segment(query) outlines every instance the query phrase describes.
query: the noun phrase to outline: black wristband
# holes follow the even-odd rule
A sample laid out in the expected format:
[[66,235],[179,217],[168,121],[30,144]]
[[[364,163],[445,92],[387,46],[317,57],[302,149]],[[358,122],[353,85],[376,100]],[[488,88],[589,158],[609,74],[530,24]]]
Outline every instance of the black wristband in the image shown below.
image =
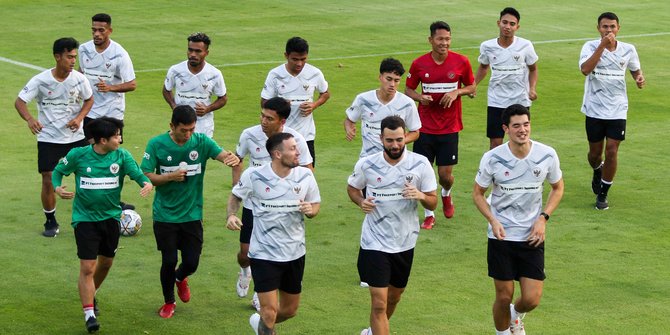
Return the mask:
[[540,215],[541,216],[545,218],[545,221],[549,221],[550,215],[544,212],[541,212]]

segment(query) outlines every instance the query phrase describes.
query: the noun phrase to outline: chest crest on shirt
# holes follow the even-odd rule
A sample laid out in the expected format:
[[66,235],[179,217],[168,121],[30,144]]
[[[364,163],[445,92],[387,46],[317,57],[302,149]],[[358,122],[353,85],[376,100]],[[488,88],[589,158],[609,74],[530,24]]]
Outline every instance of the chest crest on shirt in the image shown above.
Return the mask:
[[189,158],[193,161],[197,160],[199,156],[198,152],[194,150],[189,153]]
[[112,65],[111,63],[107,62],[105,65],[108,70]]
[[109,167],[111,173],[113,174],[117,174],[118,173],[120,168],[118,164],[116,163],[112,163],[114,164],[110,165],[110,169]]
[[534,168],[532,172],[533,174],[536,178],[540,176],[541,170],[541,169],[537,167],[535,168]]
[[308,85],[302,85],[302,86],[305,91],[309,91],[308,90],[310,86]]
[[206,83],[202,84],[202,86],[203,90],[207,90],[207,89],[209,85]]
[[410,174],[409,174],[405,176],[405,181],[410,184],[413,182],[414,178],[414,176]]
[[455,73],[451,72],[449,72],[448,75],[448,77],[450,80],[455,78],[456,77]]
[[622,67],[623,68],[625,64],[626,63],[622,60],[619,61],[620,67]]
[[513,58],[515,62],[519,62],[519,61],[521,57],[520,55],[514,55]]
[[299,194],[301,190],[301,186],[299,185],[297,185],[292,188],[292,189],[295,194]]

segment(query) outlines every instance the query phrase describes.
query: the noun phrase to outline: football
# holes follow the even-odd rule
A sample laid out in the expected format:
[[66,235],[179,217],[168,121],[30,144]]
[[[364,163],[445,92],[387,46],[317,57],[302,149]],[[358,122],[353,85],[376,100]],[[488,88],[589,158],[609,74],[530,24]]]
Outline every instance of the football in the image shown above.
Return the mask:
[[120,233],[124,236],[131,236],[135,235],[140,231],[142,224],[142,220],[140,215],[133,210],[127,209],[122,211],[121,218],[119,222],[120,229]]

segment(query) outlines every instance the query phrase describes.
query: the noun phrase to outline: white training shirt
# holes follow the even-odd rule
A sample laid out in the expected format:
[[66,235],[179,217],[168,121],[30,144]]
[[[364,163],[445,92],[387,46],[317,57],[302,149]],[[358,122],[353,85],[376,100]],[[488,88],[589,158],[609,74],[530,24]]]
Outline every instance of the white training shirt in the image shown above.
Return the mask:
[[417,212],[418,200],[405,199],[402,195],[402,191],[406,183],[412,183],[420,192],[431,192],[437,189],[435,174],[430,163],[424,156],[405,150],[401,159],[396,165],[390,165],[384,158],[384,153],[380,152],[360,159],[356,164],[353,173],[348,179],[348,184],[357,189],[367,188],[365,197],[373,197],[376,206],[373,211],[365,216],[362,227],[360,247],[366,250],[375,250],[390,253],[397,253],[409,250],[415,247],[419,232],[419,224]]
[[311,203],[321,203],[319,190],[315,179],[310,169],[303,167],[293,168],[288,176],[284,178],[276,176],[269,163],[262,166],[249,168],[244,171],[237,185],[233,186],[232,193],[246,202],[251,202],[253,215],[253,228],[248,255],[250,258],[282,262],[292,261],[305,255],[305,231],[304,216],[299,210],[299,200]]
[[515,36],[512,44],[506,48],[501,47],[498,43],[497,38],[485,41],[480,46],[480,54],[478,58],[479,63],[485,65],[489,65],[491,72],[487,94],[488,106],[499,108],[505,108],[516,103],[528,107],[532,106],[529,97],[529,82],[528,78],[529,72],[528,66],[535,64],[538,60],[538,56],[536,53],[532,44],[529,40]]
[[[242,158],[249,155],[249,167],[257,167],[265,164],[271,162],[271,157],[266,148],[267,136],[263,131],[261,125],[256,125],[243,130],[236,148],[236,155]],[[300,154],[298,163],[302,166],[306,166],[312,163],[313,159],[309,152],[307,144],[303,136],[296,131],[288,127],[284,126],[282,132],[292,134],[296,141],[298,150]],[[244,201],[244,208],[252,209],[251,204]]]
[[[212,104],[211,96],[221,97],[225,96],[227,91],[223,75],[220,70],[207,63],[199,73],[193,74],[188,68],[188,60],[172,66],[171,66],[167,73],[164,85],[165,89],[169,91],[173,91],[174,98],[176,105],[189,105],[195,109],[197,103],[208,105]],[[214,112],[210,112],[201,117],[198,115],[195,132],[203,133],[212,139],[214,128]]]
[[[556,151],[552,148],[536,141],[531,141],[531,150],[525,158],[520,159],[513,155],[507,142],[483,154],[475,181],[480,187],[487,188],[493,184],[490,200],[490,208],[493,214],[503,226],[506,234],[505,240],[521,242],[528,239],[532,226],[541,213],[543,204],[543,183],[546,179],[551,185],[557,182],[563,177]],[[490,224],[488,230],[488,238],[495,239]]]
[[316,89],[320,93],[324,93],[328,91],[328,84],[325,79],[323,74],[318,68],[306,63],[300,73],[296,76],[291,75],[286,69],[286,64],[283,64],[271,70],[266,79],[261,95],[262,98],[267,100],[276,97],[281,97],[290,101],[291,105],[291,112],[285,124],[301,133],[307,142],[315,139],[316,128],[314,123],[313,114],[306,116],[300,116],[299,105],[305,102],[313,102],[314,93]]
[[402,93],[397,92],[392,100],[386,104],[381,103],[377,96],[376,90],[371,90],[357,95],[352,104],[346,111],[346,115],[349,120],[353,122],[361,121],[361,127],[362,148],[360,157],[383,151],[383,146],[380,139],[381,129],[381,122],[385,117],[396,115],[404,120],[409,131],[418,131],[421,127],[421,122],[415,102],[410,98]]
[[133,65],[128,53],[120,44],[110,40],[110,44],[102,53],[98,53],[95,48],[93,41],[86,42],[79,47],[79,65],[82,71],[89,81],[93,91],[94,103],[90,111],[87,116],[94,119],[105,116],[123,120],[125,108],[125,93],[113,92],[99,92],[95,84],[102,80],[109,85],[115,85],[131,81],[135,79],[135,75]]
[[43,126],[41,132],[37,134],[37,141],[62,144],[72,143],[84,139],[82,124],[75,133],[65,126],[80,113],[83,101],[91,98],[92,94],[91,86],[85,76],[77,71],[72,71],[63,82],[57,81],[52,74],[52,69],[48,69],[33,77],[17,96],[27,104],[36,98],[38,114],[38,120]]

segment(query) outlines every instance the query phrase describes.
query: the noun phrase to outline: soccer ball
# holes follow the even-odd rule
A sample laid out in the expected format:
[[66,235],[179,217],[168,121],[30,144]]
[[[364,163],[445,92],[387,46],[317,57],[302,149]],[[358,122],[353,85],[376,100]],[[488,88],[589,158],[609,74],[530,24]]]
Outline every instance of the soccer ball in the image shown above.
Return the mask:
[[142,220],[140,215],[133,210],[127,209],[122,211],[121,218],[119,222],[120,229],[120,233],[124,236],[132,236],[136,234],[140,231],[142,224]]

